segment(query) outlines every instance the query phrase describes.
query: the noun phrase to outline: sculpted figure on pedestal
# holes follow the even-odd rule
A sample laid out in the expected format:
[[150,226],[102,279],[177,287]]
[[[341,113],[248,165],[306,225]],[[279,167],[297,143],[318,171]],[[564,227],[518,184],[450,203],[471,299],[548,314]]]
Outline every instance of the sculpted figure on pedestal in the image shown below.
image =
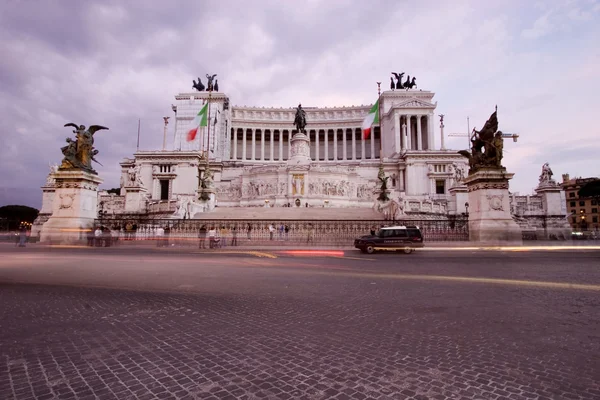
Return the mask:
[[553,172],[552,171],[549,165],[550,164],[546,162],[542,167],[542,171],[541,174],[539,178],[539,183],[548,183],[552,181]]
[[296,110],[295,118],[294,121],[294,125],[299,133],[304,132],[306,124],[306,114],[305,112],[302,108],[301,104],[299,104]]
[[195,80],[193,80],[193,84],[192,88],[197,90],[198,91],[203,91],[205,90],[205,86],[202,83],[200,77],[198,77],[198,81],[197,84]]
[[99,130],[109,129],[105,127],[97,125],[92,125],[86,130],[85,125],[77,125],[73,123],[64,124],[64,127],[71,126],[76,129],[72,132],[76,134],[76,139],[67,138],[66,141],[69,144],[61,149],[64,156],[59,169],[77,169],[86,171],[95,174],[97,173],[91,166],[92,161],[99,163],[94,157],[98,152],[94,147],[94,133]]
[[217,74],[213,74],[213,75],[206,74],[207,82],[207,86],[206,90],[209,91],[209,92],[214,90],[213,81]]
[[485,124],[481,131],[474,129],[471,138],[471,151],[461,150],[458,153],[468,158],[470,167],[469,172],[471,174],[482,168],[503,169],[501,162],[503,155],[503,143],[502,132],[498,130],[497,108]]

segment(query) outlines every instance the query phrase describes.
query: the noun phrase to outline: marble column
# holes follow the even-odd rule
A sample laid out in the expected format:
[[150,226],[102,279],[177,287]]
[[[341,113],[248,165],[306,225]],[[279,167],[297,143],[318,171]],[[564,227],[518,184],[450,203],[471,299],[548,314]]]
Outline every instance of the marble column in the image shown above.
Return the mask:
[[338,159],[338,143],[337,139],[338,135],[338,129],[334,129],[333,132],[333,157],[334,161],[337,161]]
[[417,128],[417,149],[419,150],[423,150],[422,134],[421,123],[421,115],[418,115],[414,118],[416,118]]
[[352,128],[354,129],[351,129],[352,133],[352,160],[356,160],[356,129]]
[[243,137],[242,140],[242,159],[243,161],[247,160],[247,130],[246,128],[242,128]]
[[263,161],[265,160],[265,129],[261,129],[261,156],[260,160]]
[[428,113],[426,122],[427,126],[428,136],[428,142],[427,144],[428,150],[433,150],[435,149],[435,145],[434,140],[435,142],[434,134],[434,130],[433,115]]
[[288,154],[287,159],[289,160],[291,157],[291,146],[292,132],[289,130],[287,130],[288,140]]
[[283,132],[280,128],[278,131],[279,147],[279,161],[283,161]]
[[251,129],[252,140],[251,141],[251,159],[252,161],[256,160],[256,139],[255,134],[256,136],[256,131],[255,129]]
[[270,161],[274,161],[274,130],[272,129],[269,130],[270,136],[269,134],[270,152]]
[[366,158],[366,150],[365,152],[366,146],[366,141],[364,137],[364,134],[361,128],[360,138],[361,136],[361,160],[365,160]]
[[412,150],[412,139],[411,134],[412,136],[410,121],[411,123],[411,118],[410,114],[405,116],[406,120],[406,128],[407,146],[407,150]]
[[370,159],[375,159],[375,128],[373,125],[372,130],[372,132],[370,136],[370,146],[371,150]]
[[342,131],[343,135],[343,145],[342,158],[345,162],[347,159],[347,134],[348,132],[346,128],[345,127]]
[[324,129],[324,160],[326,163],[329,159],[328,142],[329,144],[328,135],[329,131],[328,129]]
[[403,151],[405,147],[404,142],[401,138],[401,130],[402,132],[401,126],[400,115],[397,111],[394,114],[394,133],[395,149],[394,147],[395,152],[399,152],[400,148]]
[[320,147],[319,141],[320,129],[316,129],[315,132],[315,162],[319,162],[320,152],[319,145]]
[[237,160],[237,141],[238,129],[236,128],[232,128],[233,144],[233,159],[234,161]]

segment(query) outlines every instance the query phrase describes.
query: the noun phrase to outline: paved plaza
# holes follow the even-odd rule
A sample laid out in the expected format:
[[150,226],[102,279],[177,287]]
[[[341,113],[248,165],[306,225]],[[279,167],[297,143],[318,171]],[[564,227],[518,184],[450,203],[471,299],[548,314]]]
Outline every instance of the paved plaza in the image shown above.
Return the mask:
[[209,252],[124,248],[16,248],[3,246],[0,252],[0,399],[515,399],[600,399],[600,252],[594,249],[539,251],[424,250],[411,255],[391,254],[363,255],[355,251],[327,251],[319,252],[269,251]]

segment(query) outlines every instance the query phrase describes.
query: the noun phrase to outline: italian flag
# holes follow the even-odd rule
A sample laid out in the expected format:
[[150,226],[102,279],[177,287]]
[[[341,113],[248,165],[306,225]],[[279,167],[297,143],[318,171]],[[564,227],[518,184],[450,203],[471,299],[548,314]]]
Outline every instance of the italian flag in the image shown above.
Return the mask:
[[372,107],[364,120],[362,124],[363,139],[367,139],[371,133],[371,129],[373,124],[379,124],[379,98]]
[[196,137],[199,127],[206,126],[208,125],[208,101],[195,117],[192,123],[193,128],[188,131],[187,136],[187,141],[193,141]]

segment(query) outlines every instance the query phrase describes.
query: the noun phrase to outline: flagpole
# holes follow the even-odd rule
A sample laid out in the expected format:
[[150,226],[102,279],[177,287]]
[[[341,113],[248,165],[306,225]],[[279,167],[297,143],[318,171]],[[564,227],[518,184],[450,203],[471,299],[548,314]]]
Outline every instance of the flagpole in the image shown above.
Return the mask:
[[140,135],[140,129],[141,119],[138,119],[138,125],[137,142],[137,150],[135,150],[139,152]]
[[383,122],[381,118],[381,103],[380,98],[381,100],[381,90],[380,88],[381,82],[377,82],[378,92],[378,115],[380,131],[380,162],[383,163],[382,148],[382,141],[383,131],[382,126],[383,128]]
[[210,114],[211,116],[210,109],[210,103],[212,92],[212,86],[210,91],[209,89],[208,107],[207,124],[207,136],[208,134],[207,144],[206,154],[207,160],[207,166],[208,164],[209,157],[210,151]]

